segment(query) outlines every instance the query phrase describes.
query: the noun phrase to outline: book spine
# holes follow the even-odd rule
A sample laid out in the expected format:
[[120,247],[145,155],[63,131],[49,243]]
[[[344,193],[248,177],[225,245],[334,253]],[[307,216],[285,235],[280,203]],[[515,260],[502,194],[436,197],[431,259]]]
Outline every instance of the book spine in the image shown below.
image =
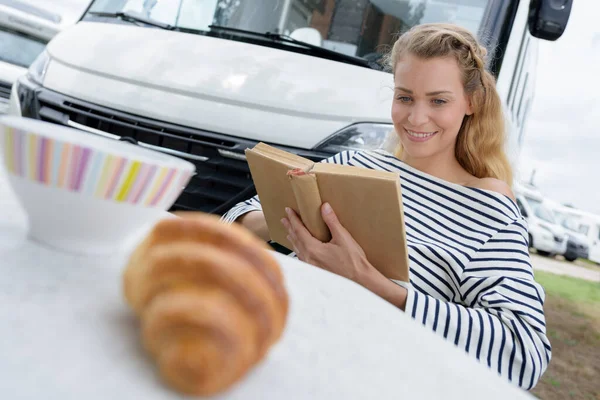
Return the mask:
[[314,237],[323,242],[327,242],[331,240],[331,236],[328,228],[321,216],[321,208],[322,202],[318,187],[316,175],[312,174],[303,173],[301,174],[289,174],[290,182],[297,202],[299,214],[304,224],[308,230]]

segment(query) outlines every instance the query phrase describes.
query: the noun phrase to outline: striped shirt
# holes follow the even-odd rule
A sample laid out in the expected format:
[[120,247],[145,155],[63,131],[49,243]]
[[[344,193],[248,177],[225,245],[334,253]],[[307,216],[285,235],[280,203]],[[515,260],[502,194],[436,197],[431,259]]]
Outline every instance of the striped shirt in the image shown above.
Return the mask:
[[[345,151],[323,161],[394,172],[400,174],[410,266],[410,281],[405,310],[411,317],[458,346],[499,374],[520,387],[530,390],[535,385],[547,367],[551,357],[551,346],[547,337],[543,307],[545,294],[542,287],[535,282],[528,249],[527,226],[516,205],[510,198],[496,192],[454,184],[424,173],[400,161],[388,153],[379,151]],[[223,216],[223,221],[232,222],[247,212],[262,209],[259,200],[256,196],[235,206]]]

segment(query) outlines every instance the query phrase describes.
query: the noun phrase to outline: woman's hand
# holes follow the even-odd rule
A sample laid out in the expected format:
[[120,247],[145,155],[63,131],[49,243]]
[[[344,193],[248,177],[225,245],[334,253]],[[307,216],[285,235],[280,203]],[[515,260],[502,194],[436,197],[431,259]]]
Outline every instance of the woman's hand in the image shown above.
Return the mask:
[[282,223],[288,231],[288,240],[292,243],[294,251],[300,260],[321,268],[354,281],[403,309],[406,301],[407,290],[384,277],[367,259],[364,251],[351,235],[341,224],[329,204],[325,203],[321,208],[322,216],[330,231],[332,239],[329,243],[324,243],[313,237],[293,210],[286,208],[287,218],[282,219]]

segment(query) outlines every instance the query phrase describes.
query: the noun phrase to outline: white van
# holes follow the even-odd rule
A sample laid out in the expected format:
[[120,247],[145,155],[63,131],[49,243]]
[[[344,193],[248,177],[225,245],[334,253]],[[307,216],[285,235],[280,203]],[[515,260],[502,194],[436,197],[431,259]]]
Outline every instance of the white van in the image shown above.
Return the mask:
[[582,233],[580,223],[579,217],[572,215],[572,208],[564,206],[555,202],[547,202],[550,209],[552,210],[558,224],[564,228],[568,236],[567,249],[564,256],[567,261],[574,261],[578,258],[587,259],[589,258],[589,251],[593,244],[586,234]]
[[594,214],[576,209],[566,209],[564,212],[576,219],[578,224],[578,230],[587,237],[589,245],[589,254],[588,259],[596,263],[600,264],[600,215]]
[[49,41],[59,32],[60,16],[17,0],[0,0],[0,114],[6,113],[8,109],[11,90],[13,84],[19,76],[24,75],[31,64],[43,51]]
[[591,243],[588,259],[600,265],[600,215],[591,215],[583,216],[580,220],[580,231],[587,236]]
[[538,254],[548,256],[559,255],[563,255],[567,252],[568,237],[564,228],[558,224],[552,210],[548,205],[543,195],[537,189],[523,185],[515,184],[515,194],[518,206],[523,217],[527,220],[529,237],[529,245],[537,250]]
[[493,56],[489,67],[495,76],[509,119],[512,153],[515,160],[533,95],[538,38],[556,40],[564,31],[571,8],[571,0],[558,7],[550,0],[291,0],[94,0],[80,22],[58,35],[14,87],[11,98],[11,113],[74,127],[88,133],[126,140],[188,159],[197,165],[197,173],[172,209],[191,209],[220,214],[255,193],[243,151],[261,141],[317,161],[347,148],[364,149],[380,148],[392,130],[390,111],[393,94],[393,75],[383,70],[379,62],[399,32],[419,23],[445,21],[460,24],[479,34]]

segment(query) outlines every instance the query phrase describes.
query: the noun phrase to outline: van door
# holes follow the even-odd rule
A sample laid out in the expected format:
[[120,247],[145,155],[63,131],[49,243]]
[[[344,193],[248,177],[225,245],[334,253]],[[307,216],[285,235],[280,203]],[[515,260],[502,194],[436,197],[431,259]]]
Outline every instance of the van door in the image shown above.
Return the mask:
[[591,239],[591,244],[589,255],[589,259],[592,261],[600,264],[600,223],[594,223],[590,228],[592,232]]

